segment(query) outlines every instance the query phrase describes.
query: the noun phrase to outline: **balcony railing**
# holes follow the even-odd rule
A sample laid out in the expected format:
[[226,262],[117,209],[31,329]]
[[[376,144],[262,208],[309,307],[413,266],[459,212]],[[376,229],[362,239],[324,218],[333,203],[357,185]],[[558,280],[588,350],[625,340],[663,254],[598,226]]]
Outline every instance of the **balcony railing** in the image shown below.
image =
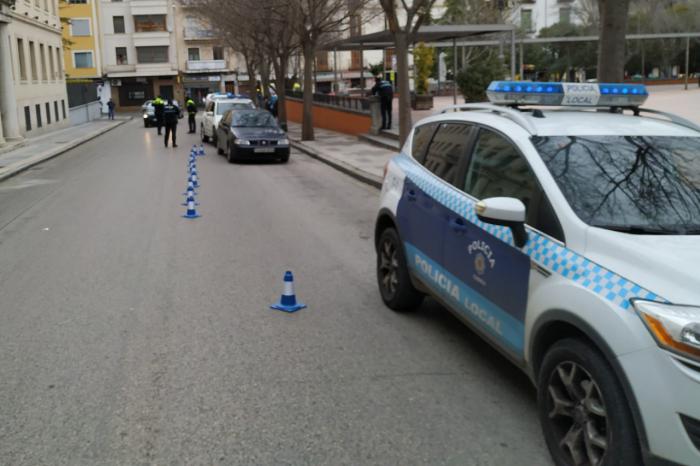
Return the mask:
[[227,69],[227,65],[225,60],[187,60],[187,71],[221,71]]
[[122,64],[120,65],[105,65],[105,72],[109,74],[109,73],[113,73],[136,72],[136,64]]

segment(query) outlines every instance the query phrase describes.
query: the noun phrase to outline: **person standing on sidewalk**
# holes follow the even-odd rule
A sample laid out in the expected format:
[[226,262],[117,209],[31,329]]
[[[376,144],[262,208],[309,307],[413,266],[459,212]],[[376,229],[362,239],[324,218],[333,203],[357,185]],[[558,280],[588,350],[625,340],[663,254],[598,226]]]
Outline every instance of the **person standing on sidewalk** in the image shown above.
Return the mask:
[[380,99],[381,112],[382,118],[382,129],[390,129],[392,121],[392,112],[393,90],[392,85],[389,81],[383,80],[377,75],[375,78],[375,86],[371,89],[372,95],[378,95]]
[[168,139],[172,133],[172,138],[173,148],[178,147],[176,143],[176,130],[180,111],[177,105],[173,103],[172,99],[168,99],[166,104],[164,106],[163,115],[165,126],[165,137],[164,139],[165,147],[168,147]]
[[111,121],[115,119],[115,103],[114,103],[112,98],[110,98],[107,104],[108,110],[108,117]]
[[193,101],[191,97],[188,97],[186,104],[186,108],[188,113],[189,133],[191,134],[196,132],[196,127],[195,118],[197,110],[195,102]]
[[156,118],[157,132],[158,135],[161,135],[161,129],[164,123],[164,110],[165,102],[159,94],[152,104],[154,108],[155,118]]

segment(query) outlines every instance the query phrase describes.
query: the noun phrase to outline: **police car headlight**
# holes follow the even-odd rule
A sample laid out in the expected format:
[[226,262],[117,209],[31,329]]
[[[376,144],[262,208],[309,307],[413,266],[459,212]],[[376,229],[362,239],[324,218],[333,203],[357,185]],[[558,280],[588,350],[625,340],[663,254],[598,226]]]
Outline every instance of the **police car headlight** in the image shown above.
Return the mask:
[[633,300],[634,307],[657,342],[661,347],[689,358],[700,361],[700,307],[690,306],[673,305],[650,301]]
[[235,139],[234,142],[234,144],[238,145],[242,145],[246,146],[251,144],[249,140],[243,139]]

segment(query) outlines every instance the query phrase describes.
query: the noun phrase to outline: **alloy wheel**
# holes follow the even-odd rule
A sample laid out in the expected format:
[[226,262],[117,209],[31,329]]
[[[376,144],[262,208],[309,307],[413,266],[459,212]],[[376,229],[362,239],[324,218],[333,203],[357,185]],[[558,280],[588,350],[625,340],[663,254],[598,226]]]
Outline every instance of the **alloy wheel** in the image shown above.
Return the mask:
[[396,246],[392,241],[387,239],[383,243],[381,249],[379,258],[380,260],[379,266],[380,280],[385,292],[390,296],[394,296],[396,292],[399,282],[398,273],[399,265]]
[[605,405],[600,388],[589,372],[580,365],[571,361],[563,361],[550,373],[547,394],[549,411],[548,415],[552,429],[557,438],[559,447],[570,464],[596,466],[602,464],[610,442],[609,425]]

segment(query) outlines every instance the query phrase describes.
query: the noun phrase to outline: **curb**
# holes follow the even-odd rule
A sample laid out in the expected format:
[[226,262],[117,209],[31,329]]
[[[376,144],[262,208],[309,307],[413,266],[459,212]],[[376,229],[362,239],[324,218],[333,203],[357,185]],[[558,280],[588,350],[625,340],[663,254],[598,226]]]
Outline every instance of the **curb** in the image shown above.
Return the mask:
[[306,145],[298,140],[290,139],[291,146],[300,151],[332,167],[341,172],[378,189],[381,189],[383,181],[381,177],[353,166],[345,162],[322,153]]
[[127,119],[120,120],[112,126],[95,131],[84,136],[73,140],[57,148],[12,164],[0,169],[0,181],[3,181],[16,175],[34,166],[58,156],[101,135],[126,123],[133,120],[133,116]]

